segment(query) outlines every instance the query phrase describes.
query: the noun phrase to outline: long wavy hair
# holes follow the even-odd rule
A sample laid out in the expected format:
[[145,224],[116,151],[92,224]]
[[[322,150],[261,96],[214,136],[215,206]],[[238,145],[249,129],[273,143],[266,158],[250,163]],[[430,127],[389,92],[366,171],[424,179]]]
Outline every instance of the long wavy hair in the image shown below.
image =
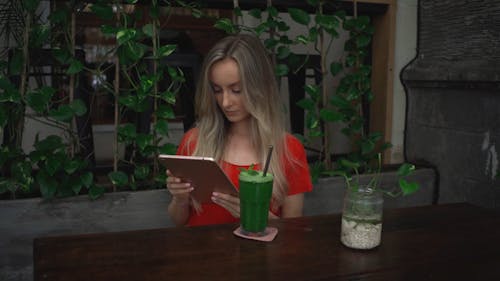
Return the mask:
[[287,194],[288,186],[285,175],[283,161],[289,161],[290,157],[286,148],[286,134],[283,109],[274,71],[274,67],[265,48],[259,38],[248,34],[240,34],[223,38],[209,51],[204,60],[195,100],[195,108],[197,115],[197,125],[198,131],[196,145],[193,155],[212,157],[221,163],[227,139],[227,135],[230,124],[217,104],[209,79],[211,68],[215,63],[228,58],[234,59],[239,68],[241,85],[244,104],[251,117],[250,125],[252,144],[261,160],[260,164],[264,165],[269,144],[274,147],[270,163],[269,170],[274,176],[273,197],[273,209],[277,209],[282,203]]

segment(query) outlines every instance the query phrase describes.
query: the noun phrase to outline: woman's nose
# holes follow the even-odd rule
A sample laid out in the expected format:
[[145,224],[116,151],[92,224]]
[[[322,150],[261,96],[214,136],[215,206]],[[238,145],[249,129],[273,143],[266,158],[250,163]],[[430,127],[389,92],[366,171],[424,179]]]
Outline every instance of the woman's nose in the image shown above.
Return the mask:
[[223,94],[222,98],[223,98],[222,102],[222,106],[225,108],[229,107],[231,104],[231,98],[229,92],[225,90],[224,92],[223,90]]

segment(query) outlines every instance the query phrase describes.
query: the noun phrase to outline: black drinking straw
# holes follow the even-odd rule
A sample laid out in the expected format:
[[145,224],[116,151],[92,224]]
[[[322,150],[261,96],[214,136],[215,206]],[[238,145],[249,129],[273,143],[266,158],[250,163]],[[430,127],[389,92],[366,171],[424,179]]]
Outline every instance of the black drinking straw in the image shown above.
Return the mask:
[[263,173],[263,177],[265,177],[268,169],[269,167],[271,157],[272,153],[273,147],[272,145],[269,145],[267,157],[264,170]]

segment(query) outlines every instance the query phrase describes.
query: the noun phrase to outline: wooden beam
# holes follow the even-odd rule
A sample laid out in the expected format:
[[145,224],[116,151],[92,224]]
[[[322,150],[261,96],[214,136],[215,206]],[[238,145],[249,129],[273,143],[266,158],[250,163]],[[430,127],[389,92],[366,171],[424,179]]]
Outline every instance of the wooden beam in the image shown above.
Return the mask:
[[[373,17],[374,33],[372,45],[372,90],[374,95],[374,99],[370,107],[370,132],[382,132],[382,142],[391,142],[392,132],[393,99],[394,59],[395,33],[396,7],[396,1],[390,0],[386,13],[382,15]],[[383,163],[387,164],[391,163],[391,150],[389,149],[383,153]]]

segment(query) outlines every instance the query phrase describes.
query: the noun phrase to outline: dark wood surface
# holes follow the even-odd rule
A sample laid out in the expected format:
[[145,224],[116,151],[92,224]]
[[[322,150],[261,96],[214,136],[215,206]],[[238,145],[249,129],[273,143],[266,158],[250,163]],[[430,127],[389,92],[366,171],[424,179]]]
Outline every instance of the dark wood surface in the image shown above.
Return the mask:
[[381,246],[365,251],[349,249],[340,243],[340,215],[329,215],[278,220],[273,220],[270,224],[280,230],[274,241],[268,243],[242,239],[232,234],[238,225],[234,224],[200,227],[186,227],[107,233],[37,238],[34,242],[34,280],[249,280],[500,280],[500,213],[466,204],[447,204],[433,206],[390,210],[384,211],[384,222]]

